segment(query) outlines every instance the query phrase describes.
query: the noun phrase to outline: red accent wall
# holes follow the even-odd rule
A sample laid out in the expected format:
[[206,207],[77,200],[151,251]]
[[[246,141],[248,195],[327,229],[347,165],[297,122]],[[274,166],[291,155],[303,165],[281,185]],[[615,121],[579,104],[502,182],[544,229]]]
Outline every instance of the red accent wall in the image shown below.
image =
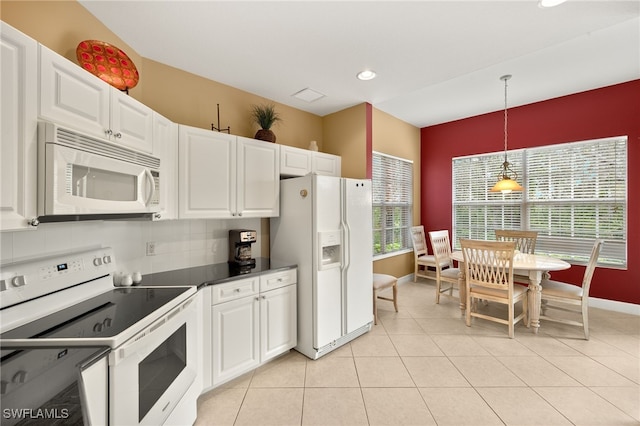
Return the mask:
[[[547,145],[615,136],[628,135],[628,270],[597,268],[593,278],[590,296],[605,299],[640,304],[640,80],[633,81],[509,109],[508,133],[509,149],[513,149]],[[421,129],[421,222],[427,230],[452,229],[452,210],[451,163],[453,157],[503,150],[503,112],[499,111]],[[552,273],[555,279],[580,284],[584,273],[584,267],[575,265],[568,270]]]

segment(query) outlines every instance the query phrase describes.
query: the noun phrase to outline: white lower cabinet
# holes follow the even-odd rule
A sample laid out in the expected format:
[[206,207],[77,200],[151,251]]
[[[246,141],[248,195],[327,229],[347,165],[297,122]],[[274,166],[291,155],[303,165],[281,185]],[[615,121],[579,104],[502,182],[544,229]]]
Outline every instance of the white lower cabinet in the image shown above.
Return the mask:
[[211,337],[211,365],[212,383],[214,387],[251,370],[272,358],[293,348],[297,344],[296,307],[296,268],[211,286]]

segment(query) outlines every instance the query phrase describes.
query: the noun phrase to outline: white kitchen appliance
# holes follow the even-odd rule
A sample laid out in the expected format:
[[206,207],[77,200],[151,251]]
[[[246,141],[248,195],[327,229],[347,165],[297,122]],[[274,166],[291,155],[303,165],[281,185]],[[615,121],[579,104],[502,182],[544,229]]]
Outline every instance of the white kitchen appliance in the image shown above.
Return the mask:
[[112,142],[83,134],[75,130],[47,122],[39,122],[38,127],[38,211],[40,217],[90,215],[121,214],[151,214],[160,210],[160,159],[134,150]]
[[281,180],[281,194],[280,217],[270,219],[271,261],[295,263],[298,267],[298,344],[295,349],[313,360],[369,331],[373,322],[372,301],[372,208],[371,181],[366,179],[349,179],[310,174],[303,177]]
[[68,425],[164,425],[179,412],[178,424],[194,422],[197,414],[196,399],[202,388],[198,374],[196,287],[114,287],[115,256],[109,247],[0,265],[0,400],[3,410],[2,424],[13,425],[25,420],[29,424],[51,424],[55,421]]

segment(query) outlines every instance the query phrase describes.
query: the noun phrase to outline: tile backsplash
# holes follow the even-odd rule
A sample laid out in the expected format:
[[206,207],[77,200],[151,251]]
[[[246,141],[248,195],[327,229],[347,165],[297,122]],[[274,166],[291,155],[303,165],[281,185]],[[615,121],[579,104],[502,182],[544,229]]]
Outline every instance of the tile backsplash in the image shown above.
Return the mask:
[[[228,257],[228,230],[238,228],[254,229],[258,231],[258,241],[251,247],[255,257],[260,256],[262,244],[270,244],[261,240],[261,219],[199,220],[175,220],[154,222],[146,221],[99,221],[48,223],[40,224],[36,230],[5,232],[0,233],[0,263],[4,263],[53,254],[100,247],[112,247],[115,253],[118,271],[129,273],[137,271],[145,274],[208,264],[226,262]],[[147,243],[153,243],[155,255],[147,255]]]

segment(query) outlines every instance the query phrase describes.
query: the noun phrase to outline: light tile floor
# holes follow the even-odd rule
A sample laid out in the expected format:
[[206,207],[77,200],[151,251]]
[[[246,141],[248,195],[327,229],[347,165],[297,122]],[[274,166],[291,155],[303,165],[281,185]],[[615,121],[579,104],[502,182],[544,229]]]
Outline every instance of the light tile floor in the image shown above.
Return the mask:
[[514,339],[508,339],[507,326],[475,318],[471,327],[466,327],[460,312],[457,297],[442,297],[439,305],[435,305],[435,284],[431,279],[399,285],[399,312],[395,313],[390,302],[379,301],[379,324],[370,332],[314,362],[294,351],[199,397],[197,425],[548,425],[640,425],[640,316],[590,308],[590,341],[584,340],[581,328],[542,321],[539,333],[535,335],[523,325],[517,325]]

